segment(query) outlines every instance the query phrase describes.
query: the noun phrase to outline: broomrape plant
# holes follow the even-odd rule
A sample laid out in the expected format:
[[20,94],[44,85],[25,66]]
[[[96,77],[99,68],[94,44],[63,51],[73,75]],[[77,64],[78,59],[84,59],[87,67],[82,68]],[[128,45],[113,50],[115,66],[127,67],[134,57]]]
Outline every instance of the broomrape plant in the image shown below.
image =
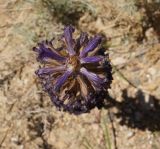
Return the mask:
[[36,71],[36,74],[40,79],[45,90],[49,95],[52,101],[56,107],[60,110],[67,111],[70,113],[79,114],[88,112],[92,109],[96,107],[101,108],[103,105],[107,91],[112,81],[111,66],[109,60],[109,56],[105,54],[100,46],[102,41],[102,36],[98,35],[89,38],[87,33],[82,32],[78,38],[74,39],[73,36],[75,30],[71,25],[64,28],[64,32],[60,41],[61,43],[61,47],[55,48],[53,44],[53,40],[51,41],[43,41],[33,48],[34,51],[37,52],[38,57],[37,58],[38,61],[44,64],[44,67],[40,68]]

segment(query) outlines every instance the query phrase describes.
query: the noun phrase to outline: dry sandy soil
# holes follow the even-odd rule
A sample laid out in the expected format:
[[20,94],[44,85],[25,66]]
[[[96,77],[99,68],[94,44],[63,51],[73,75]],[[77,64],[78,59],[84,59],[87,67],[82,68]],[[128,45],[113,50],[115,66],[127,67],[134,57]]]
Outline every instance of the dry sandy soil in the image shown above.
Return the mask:
[[[98,0],[100,1],[92,0],[70,0],[66,4],[64,0],[0,0],[0,98],[0,148],[3,149],[160,149],[160,49],[160,0],[142,0],[137,2],[136,0]],[[68,114],[56,110],[49,98],[43,91],[39,82],[34,73],[39,66],[32,48],[39,41],[46,39],[50,39],[54,36],[59,35],[64,27],[67,23],[72,23],[78,31],[88,31],[90,34],[101,33],[108,39],[106,45],[113,67],[113,81],[110,91],[109,89],[110,97],[115,100],[106,99],[107,103],[102,110],[94,109],[89,113],[78,116]]]

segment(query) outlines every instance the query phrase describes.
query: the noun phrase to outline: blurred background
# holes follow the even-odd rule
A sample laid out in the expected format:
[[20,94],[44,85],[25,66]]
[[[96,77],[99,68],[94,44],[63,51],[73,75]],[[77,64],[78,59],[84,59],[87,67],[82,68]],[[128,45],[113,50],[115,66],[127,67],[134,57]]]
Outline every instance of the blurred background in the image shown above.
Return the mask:
[[[160,42],[160,0],[0,0],[0,148],[3,149],[160,149]],[[50,39],[61,34],[65,25],[72,24],[78,32],[84,31],[92,35],[99,33],[104,35],[108,41],[105,43],[106,51],[110,54],[110,58],[113,68],[113,83],[109,91],[110,97],[115,101],[106,100],[106,106],[100,110],[96,108],[89,113],[77,116],[57,111],[51,102],[48,96],[43,91],[39,82],[34,73],[39,66],[36,60],[35,54],[31,49],[40,41],[46,39]]]

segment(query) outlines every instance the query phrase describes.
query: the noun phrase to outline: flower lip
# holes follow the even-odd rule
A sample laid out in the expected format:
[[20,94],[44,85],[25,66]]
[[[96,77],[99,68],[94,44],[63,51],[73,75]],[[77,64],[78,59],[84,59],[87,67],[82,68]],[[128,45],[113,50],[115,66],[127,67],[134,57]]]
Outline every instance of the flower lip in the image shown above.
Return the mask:
[[85,57],[87,53],[88,55],[88,52],[90,52],[94,50],[101,42],[102,40],[102,36],[96,36],[90,40],[87,45],[80,53],[80,57]]
[[95,88],[96,91],[97,89],[97,91],[102,89],[104,87],[106,80],[107,79],[101,78],[96,74],[92,72],[89,72],[86,68],[82,67],[80,70],[80,73],[87,77],[90,82],[92,83]]
[[57,79],[54,87],[54,89],[57,93],[59,91],[61,86],[64,84],[68,77],[72,74],[72,70],[67,70],[64,74]]
[[74,50],[74,41],[72,37],[72,33],[74,32],[74,28],[71,26],[67,26],[64,30],[64,36],[67,48],[67,50],[69,53],[69,55],[75,55],[76,54]]
[[52,50],[50,49],[52,48],[48,48],[46,43],[42,42],[43,43],[39,43],[38,46],[39,47],[34,47],[33,50],[34,51],[38,53],[39,55],[38,56],[38,60],[43,61],[47,61],[48,58],[53,59],[58,61],[62,61],[62,62],[66,60],[66,58],[60,55]]
[[103,57],[101,56],[91,56],[87,57],[81,58],[81,63],[95,63],[99,62],[103,60]]
[[53,73],[58,72],[65,71],[66,69],[66,68],[63,64],[62,66],[52,67],[47,67],[38,69],[35,73],[39,76],[46,75],[48,74],[49,75]]

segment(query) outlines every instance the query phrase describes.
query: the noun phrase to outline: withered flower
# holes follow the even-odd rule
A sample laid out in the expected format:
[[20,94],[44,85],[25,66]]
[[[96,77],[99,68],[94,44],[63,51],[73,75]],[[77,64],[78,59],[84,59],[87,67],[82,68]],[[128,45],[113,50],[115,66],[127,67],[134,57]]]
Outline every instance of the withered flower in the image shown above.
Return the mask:
[[112,80],[111,67],[108,57],[108,55],[104,54],[100,45],[102,41],[102,36],[97,35],[89,39],[87,33],[83,32],[81,33],[80,37],[75,40],[72,36],[75,29],[71,26],[66,26],[62,38],[59,42],[62,42],[62,46],[59,48],[54,48],[52,41],[44,41],[38,44],[38,46],[33,48],[34,51],[38,53],[37,60],[44,64],[44,66],[36,71],[37,76],[40,78],[42,83],[45,90],[49,95],[52,101],[56,107],[60,110],[67,111],[70,113],[79,114],[88,112],[95,107],[99,108],[103,105],[107,91],[110,86]]

